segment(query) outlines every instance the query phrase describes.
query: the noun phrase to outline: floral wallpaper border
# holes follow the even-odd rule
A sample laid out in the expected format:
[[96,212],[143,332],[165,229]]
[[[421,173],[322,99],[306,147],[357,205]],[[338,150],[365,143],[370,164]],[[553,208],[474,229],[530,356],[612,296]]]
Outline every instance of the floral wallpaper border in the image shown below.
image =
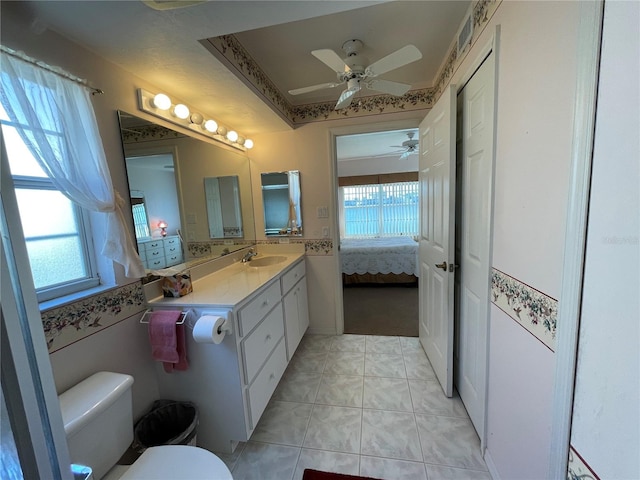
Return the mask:
[[598,476],[589,466],[573,447],[574,446],[570,446],[569,452],[567,478],[569,480],[599,480]]
[[555,351],[556,334],[558,307],[558,301],[533,288],[513,277],[493,268],[491,279],[491,299],[493,303],[530,332],[551,350]]
[[[229,69],[254,91],[261,99],[292,127],[319,121],[368,116],[378,114],[427,109],[431,108],[449,81],[462,59],[458,58],[456,41],[452,38],[452,46],[432,88],[411,90],[401,97],[386,95],[374,95],[361,97],[347,108],[339,111],[334,110],[335,102],[324,102],[296,106],[291,104],[277,88],[234,35],[223,35],[206,39],[205,45],[214,56],[227,65]],[[472,40],[475,40],[500,4],[501,0],[478,0],[473,7],[474,32]]]
[[52,308],[41,313],[43,327],[49,353],[52,353],[144,310],[145,300],[141,282],[137,282],[124,286],[115,288],[91,297],[73,302],[60,307]]
[[128,144],[133,144],[148,141],[181,138],[187,138],[187,135],[177,132],[163,126],[152,124],[150,125],[132,126],[122,130],[121,132],[123,143]]
[[[333,241],[329,239],[304,239],[287,237],[288,243],[291,244],[304,244],[305,248],[305,254],[309,256],[324,256],[333,255]],[[271,245],[280,244],[281,242],[279,238],[274,239],[258,240],[256,244]]]

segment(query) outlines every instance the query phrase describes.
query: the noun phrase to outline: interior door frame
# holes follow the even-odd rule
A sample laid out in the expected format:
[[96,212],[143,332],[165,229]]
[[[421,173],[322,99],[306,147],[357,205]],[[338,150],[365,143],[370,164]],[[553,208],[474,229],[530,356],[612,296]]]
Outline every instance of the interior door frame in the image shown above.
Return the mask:
[[415,117],[407,117],[406,119],[383,122],[353,125],[329,129],[330,156],[331,155],[330,169],[332,194],[330,198],[332,203],[329,207],[330,212],[334,212],[330,223],[332,231],[330,237],[333,244],[333,263],[336,274],[334,280],[335,314],[336,321],[335,326],[336,334],[341,336],[344,332],[344,312],[341,267],[339,247],[339,210],[337,150],[337,137],[349,135],[380,132],[413,128],[417,129],[422,119],[417,112]]

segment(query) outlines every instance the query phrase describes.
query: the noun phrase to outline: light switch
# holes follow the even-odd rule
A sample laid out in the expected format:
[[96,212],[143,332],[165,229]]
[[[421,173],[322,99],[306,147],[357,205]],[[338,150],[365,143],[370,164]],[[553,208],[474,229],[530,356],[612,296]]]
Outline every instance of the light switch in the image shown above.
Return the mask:
[[328,218],[329,214],[328,213],[328,207],[326,206],[321,206],[317,207],[317,218]]
[[330,234],[330,230],[329,227],[325,227],[327,226],[323,227],[322,228],[322,234],[323,238],[328,238]]

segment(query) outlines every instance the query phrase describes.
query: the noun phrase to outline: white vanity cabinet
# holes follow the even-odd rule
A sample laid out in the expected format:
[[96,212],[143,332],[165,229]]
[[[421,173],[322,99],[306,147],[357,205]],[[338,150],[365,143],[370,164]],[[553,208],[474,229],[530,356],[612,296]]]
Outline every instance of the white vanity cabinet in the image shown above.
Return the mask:
[[[196,444],[214,452],[231,453],[238,441],[246,441],[250,438],[308,325],[304,257],[297,254],[289,264],[235,304],[222,301],[223,295],[216,297],[215,292],[234,291],[263,274],[251,269],[250,265],[235,265],[236,277],[228,279],[221,274],[210,279],[212,304],[208,305],[204,303],[208,286],[195,282],[193,293],[179,299],[159,300],[149,305],[154,309],[178,307],[192,312],[187,323],[187,349],[189,369],[182,372],[165,373],[160,363],[157,369],[161,398],[195,402],[200,413]],[[213,315],[225,317],[231,322],[233,332],[225,336],[221,343],[196,343],[189,331],[202,315]],[[196,302],[188,304],[190,295]]]
[[287,272],[281,278],[281,285],[283,296],[283,302],[286,331],[287,361],[291,359],[309,325],[309,317],[305,269],[305,262],[300,262]]

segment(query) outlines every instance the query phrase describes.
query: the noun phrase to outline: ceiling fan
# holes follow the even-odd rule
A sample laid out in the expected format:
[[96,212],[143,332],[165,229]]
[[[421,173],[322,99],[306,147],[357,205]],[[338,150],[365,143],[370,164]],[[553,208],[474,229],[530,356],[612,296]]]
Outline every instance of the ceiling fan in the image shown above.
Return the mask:
[[367,66],[364,66],[365,60],[359,53],[364,45],[361,40],[353,39],[345,42],[342,47],[347,56],[343,60],[337,53],[330,49],[315,50],[310,53],[337,73],[338,82],[326,83],[290,90],[291,96],[334,87],[345,84],[347,88],[342,92],[334,109],[339,110],[347,107],[351,104],[353,96],[363,87],[396,96],[402,96],[410,89],[411,85],[375,78],[383,74],[423,58],[421,52],[413,45],[407,45]]
[[415,132],[407,132],[408,140],[402,142],[402,145],[394,145],[390,147],[395,148],[402,148],[402,154],[398,159],[402,159],[406,158],[412,154],[418,153],[418,149],[419,141],[413,139]]

